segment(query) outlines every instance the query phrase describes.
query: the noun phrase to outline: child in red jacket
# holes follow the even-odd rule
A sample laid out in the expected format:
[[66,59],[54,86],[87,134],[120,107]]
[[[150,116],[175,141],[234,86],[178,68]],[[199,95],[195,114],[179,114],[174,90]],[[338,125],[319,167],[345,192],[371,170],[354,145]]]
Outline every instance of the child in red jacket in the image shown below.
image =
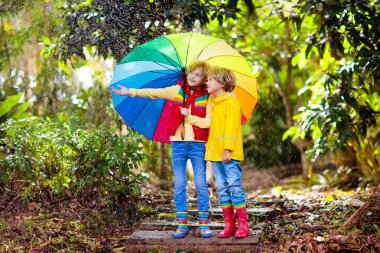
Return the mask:
[[[173,106],[167,126],[167,130],[172,144],[172,153],[171,158],[174,177],[174,199],[179,225],[173,236],[175,238],[183,238],[187,235],[189,231],[187,223],[187,204],[186,195],[187,177],[186,168],[187,160],[190,159],[192,164],[198,200],[198,207],[199,231],[202,237],[207,238],[213,236],[208,226],[209,206],[209,201],[208,188],[206,180],[206,164],[204,159],[205,149],[205,142],[208,136],[208,129],[210,125],[212,112],[213,100],[207,91],[205,83],[209,67],[206,62],[196,61],[186,69],[187,81],[185,89],[180,81],[176,85],[165,88],[155,89],[129,89],[119,85],[120,90],[112,88],[112,92],[119,95],[124,95],[146,97],[154,99],[161,98],[173,101]],[[189,116],[184,123],[185,131],[184,139],[181,135],[182,116],[181,111],[184,95],[185,97],[185,106],[189,111]]]

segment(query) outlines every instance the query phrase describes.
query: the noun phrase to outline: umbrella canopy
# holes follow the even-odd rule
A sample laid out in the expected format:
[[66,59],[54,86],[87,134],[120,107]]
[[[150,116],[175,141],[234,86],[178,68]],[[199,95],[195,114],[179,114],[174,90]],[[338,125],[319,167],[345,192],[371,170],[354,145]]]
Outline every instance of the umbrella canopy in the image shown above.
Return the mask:
[[[234,73],[236,80],[236,87],[233,91],[239,99],[242,110],[242,123],[245,123],[249,118],[258,100],[256,80],[253,75],[249,65],[243,57],[223,40],[196,33],[191,32],[189,33],[174,34],[162,36],[139,46],[134,49],[121,61],[117,64],[111,83],[111,88],[120,85],[130,88],[142,89],[147,88],[164,88],[170,86],[175,85],[183,75],[186,67],[190,65],[193,61],[200,60],[208,62],[213,67],[224,67],[229,69]],[[116,95],[111,92],[115,109],[129,126],[153,141],[169,142],[169,137],[166,132],[166,125],[171,109],[172,103],[163,99],[157,99],[123,96]]]

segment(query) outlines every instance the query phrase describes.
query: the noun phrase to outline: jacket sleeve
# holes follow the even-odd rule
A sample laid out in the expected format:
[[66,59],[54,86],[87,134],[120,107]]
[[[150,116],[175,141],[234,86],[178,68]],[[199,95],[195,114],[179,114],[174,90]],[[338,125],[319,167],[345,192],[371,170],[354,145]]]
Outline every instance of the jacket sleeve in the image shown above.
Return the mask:
[[204,128],[209,128],[211,124],[212,114],[213,114],[214,98],[213,96],[209,96],[206,107],[206,116],[203,118],[198,116],[192,115],[189,114],[186,118],[186,121],[192,125],[199,126],[197,127]]
[[135,96],[155,99],[160,98],[168,100],[173,100],[176,96],[181,86],[177,85],[176,85],[164,88],[160,88],[154,89],[155,88],[143,89],[130,89],[130,96],[133,97]]
[[225,120],[225,127],[223,139],[224,140],[223,144],[223,148],[226,149],[233,151],[235,148],[235,146],[239,137],[238,134],[242,131],[238,131],[241,126],[241,110],[239,101],[236,99],[230,99],[228,102],[226,109]]

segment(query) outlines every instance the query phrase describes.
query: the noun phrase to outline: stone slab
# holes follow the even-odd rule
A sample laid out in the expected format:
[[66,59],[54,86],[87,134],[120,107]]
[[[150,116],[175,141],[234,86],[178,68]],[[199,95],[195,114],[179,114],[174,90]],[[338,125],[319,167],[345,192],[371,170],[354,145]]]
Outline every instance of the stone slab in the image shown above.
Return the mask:
[[[262,207],[258,208],[247,208],[247,213],[248,215],[257,216],[269,216],[275,214],[275,210],[273,208],[265,207]],[[210,211],[211,212],[213,216],[218,215],[222,215],[222,208],[211,208]],[[191,215],[196,215],[198,211],[196,210],[188,210],[188,213]]]
[[186,238],[176,239],[172,238],[173,231],[160,231],[152,230],[154,231],[140,230],[136,230],[135,232],[126,238],[126,243],[129,244],[152,245],[160,245],[164,244],[177,245],[188,245],[192,246],[197,245],[257,245],[259,242],[259,237],[256,235],[251,235],[245,238],[240,238],[238,239],[233,237],[220,239],[217,236],[221,230],[216,230],[212,231],[214,236],[210,238],[204,238],[196,237],[193,233],[189,233]]
[[[260,208],[247,208],[247,215],[250,217],[259,217],[257,216],[265,217],[272,216],[276,213],[275,209],[267,207],[262,207]],[[222,209],[220,208],[211,208],[210,211],[211,213],[210,220],[223,220]],[[176,220],[176,216],[174,212],[173,214],[171,209],[169,212],[165,213],[161,213],[158,215],[158,219],[161,220],[172,221]],[[188,215],[188,220],[197,220],[197,216],[198,210],[189,210],[187,211]]]
[[193,253],[197,252],[201,253],[225,253],[229,252],[238,253],[238,252],[245,253],[254,253],[261,252],[259,245],[217,245],[201,244],[189,245],[167,244],[152,245],[136,244],[126,244],[126,245],[112,249],[112,252],[117,253],[129,253],[133,252],[140,253],[144,252],[159,253]]
[[248,206],[252,205],[257,206],[263,206],[265,207],[277,205],[278,206],[284,206],[285,202],[284,200],[273,200],[265,201],[261,201],[250,200],[247,204]]
[[[160,231],[171,230],[171,231],[175,230],[178,226],[178,222],[167,221],[161,220],[157,221],[156,219],[156,221],[142,222],[139,226],[139,230],[156,230]],[[208,225],[211,231],[212,230],[222,230],[224,227],[224,223],[214,222],[210,222]],[[198,226],[198,222],[196,221],[188,221],[188,225],[189,229],[196,229]]]

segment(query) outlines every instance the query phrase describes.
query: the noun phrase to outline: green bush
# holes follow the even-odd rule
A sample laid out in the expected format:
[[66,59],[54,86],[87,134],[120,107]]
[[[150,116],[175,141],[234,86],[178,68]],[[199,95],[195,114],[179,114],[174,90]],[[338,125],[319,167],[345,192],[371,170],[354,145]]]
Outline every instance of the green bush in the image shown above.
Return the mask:
[[127,199],[134,199],[138,194],[145,175],[136,170],[143,159],[141,151],[142,140],[140,136],[132,132],[124,136],[118,135],[104,124],[91,130],[76,129],[75,126],[59,120],[43,119],[34,117],[16,121],[10,120],[0,126],[0,183],[0,191],[20,191],[24,198],[31,200],[37,197],[44,190],[48,189],[51,194],[59,195],[68,190],[71,194],[90,199],[107,200],[113,203],[118,203]]

